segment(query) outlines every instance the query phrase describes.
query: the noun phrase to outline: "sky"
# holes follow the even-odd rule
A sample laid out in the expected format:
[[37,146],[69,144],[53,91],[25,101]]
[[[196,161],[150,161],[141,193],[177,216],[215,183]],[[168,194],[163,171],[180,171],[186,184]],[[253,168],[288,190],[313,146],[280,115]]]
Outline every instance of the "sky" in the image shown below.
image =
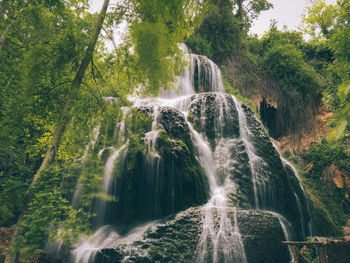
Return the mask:
[[[285,24],[289,30],[297,29],[300,24],[302,19],[302,15],[306,13],[306,8],[311,1],[309,0],[268,0],[275,6],[273,8],[267,11],[262,12],[258,18],[254,23],[251,29],[251,33],[255,33],[261,36],[264,32],[268,30],[272,19],[276,19],[278,27],[280,30]],[[337,1],[333,0],[326,0],[326,3],[333,4]]]
[[[275,6],[273,8],[267,11],[262,12],[259,17],[255,20],[251,29],[251,33],[256,34],[260,36],[269,29],[270,24],[273,19],[277,20],[278,29],[282,29],[285,24],[289,30],[297,29],[301,22],[302,15],[306,13],[306,6],[309,4],[311,0],[268,0]],[[91,6],[91,10],[96,13],[102,7],[103,0],[90,0]],[[326,0],[327,3],[335,3],[337,0]],[[118,0],[111,0],[112,3]]]

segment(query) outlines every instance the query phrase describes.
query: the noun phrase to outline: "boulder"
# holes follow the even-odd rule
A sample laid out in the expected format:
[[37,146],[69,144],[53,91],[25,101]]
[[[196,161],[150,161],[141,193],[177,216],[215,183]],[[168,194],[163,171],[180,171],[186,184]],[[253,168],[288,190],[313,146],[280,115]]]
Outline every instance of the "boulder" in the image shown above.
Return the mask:
[[[189,209],[174,216],[164,219],[165,223],[157,222],[143,233],[140,238],[129,243],[128,242],[119,244],[116,248],[110,249],[104,249],[97,253],[94,263],[107,263],[127,262],[196,262],[198,255],[198,246],[203,227],[202,222],[202,211],[201,206]],[[249,263],[286,263],[290,261],[290,256],[287,248],[281,245],[281,241],[285,240],[281,226],[277,217],[267,212],[248,210],[237,210],[237,217],[238,225],[241,233],[247,259]],[[227,214],[234,226],[234,220],[235,208],[230,208]],[[214,220],[219,225],[220,218]],[[218,231],[218,225],[213,227]],[[218,215],[221,213],[212,213]]]

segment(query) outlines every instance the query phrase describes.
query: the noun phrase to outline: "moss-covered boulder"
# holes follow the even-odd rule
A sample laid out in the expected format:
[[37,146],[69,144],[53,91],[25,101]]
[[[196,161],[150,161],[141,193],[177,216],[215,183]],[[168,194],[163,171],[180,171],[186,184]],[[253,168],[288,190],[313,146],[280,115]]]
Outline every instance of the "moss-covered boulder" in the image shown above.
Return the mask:
[[259,197],[260,208],[276,211],[288,219],[294,227],[297,235],[297,238],[301,240],[305,238],[305,233],[307,230],[307,225],[310,221],[309,214],[307,210],[307,201],[305,195],[295,174],[289,165],[282,161],[279,154],[264,129],[264,128],[254,115],[254,113],[247,105],[243,104],[242,107],[246,116],[247,125],[252,134],[251,138],[254,148],[255,154],[262,159],[260,170],[261,176],[267,180],[265,198]]
[[255,210],[251,211],[238,211],[237,216],[246,254],[247,260],[250,263],[275,263],[290,262],[290,255],[286,246],[281,244],[281,241],[286,240],[278,218],[272,214],[266,212]]
[[[197,262],[198,254],[198,246],[203,227],[202,222],[202,211],[200,207],[191,208],[172,217],[165,219],[166,223],[157,223],[152,226],[136,239],[130,242],[123,240],[116,248],[110,249],[104,249],[97,253],[94,263],[121,262],[124,258],[124,262]],[[237,210],[237,219],[243,242],[247,259],[249,263],[260,263],[264,262],[273,263],[286,263],[290,261],[289,253],[286,246],[281,245],[281,241],[285,240],[278,218],[271,214],[266,212],[247,210]],[[234,225],[235,208],[228,211],[228,216]],[[219,224],[220,220],[213,220]],[[214,229],[218,230],[218,225]]]
[[237,109],[236,109],[234,101],[230,95],[219,93],[209,92],[207,93],[201,93],[193,96],[188,118],[196,130],[205,134],[209,141],[213,150],[215,147],[217,138],[239,138],[239,125]]
[[[197,206],[205,203],[208,199],[208,185],[206,177],[195,155],[188,126],[182,113],[169,107],[141,107],[135,115],[145,115],[151,118],[153,123],[156,118],[157,126],[144,130],[137,122],[146,118],[137,117],[137,119],[132,121],[128,133],[128,148],[123,158],[120,158],[119,163],[114,170],[115,182],[113,183],[114,189],[112,193],[119,202],[110,202],[107,211],[107,215],[104,223],[127,228],[136,224],[166,216],[186,209],[192,206]],[[149,136],[154,136],[154,142],[150,145]]]

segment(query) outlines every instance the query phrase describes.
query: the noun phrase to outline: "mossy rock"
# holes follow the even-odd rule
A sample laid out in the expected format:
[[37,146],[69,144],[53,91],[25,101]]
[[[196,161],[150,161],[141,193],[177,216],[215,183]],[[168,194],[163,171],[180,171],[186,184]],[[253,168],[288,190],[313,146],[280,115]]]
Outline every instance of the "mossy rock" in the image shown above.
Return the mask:
[[201,93],[193,96],[188,119],[193,125],[196,130],[206,135],[213,150],[216,145],[216,139],[221,138],[239,138],[239,130],[238,113],[233,100],[231,96],[213,92],[208,92],[206,93]]
[[[279,154],[265,131],[261,123],[258,121],[253,112],[247,105],[243,104],[242,107],[246,115],[247,124],[252,134],[252,140],[256,154],[263,160],[261,169],[260,170],[264,178],[267,178],[268,182],[269,195],[265,198],[259,198],[260,202],[260,208],[275,211],[281,214],[289,220],[295,228],[298,239],[303,240],[304,238],[302,228],[302,223],[306,226],[309,219],[306,210],[306,202],[304,194],[301,189],[298,181],[292,170],[287,165],[283,164]],[[298,208],[298,199],[300,203],[302,211]],[[304,223],[300,221],[304,213]]]
[[104,223],[113,225],[117,227],[122,226],[128,228],[143,222],[160,218],[186,209],[190,207],[204,204],[208,199],[209,188],[206,177],[194,153],[189,128],[182,113],[169,107],[157,107],[158,134],[153,147],[148,146],[145,137],[152,127],[145,128],[152,120],[155,108],[151,107],[141,107],[137,109],[139,116],[135,117],[128,132],[128,138],[129,142],[127,151],[114,171],[115,180],[112,195],[116,195],[118,202],[108,204],[106,219]]
[[[117,262],[121,262],[122,258],[127,262],[197,262],[198,254],[198,246],[203,227],[202,222],[202,212],[201,207],[195,207],[179,213],[175,216],[169,217],[164,219],[165,223],[157,222],[153,225],[137,239],[131,242],[119,244],[115,249],[104,249],[97,253],[94,263]],[[290,261],[290,257],[287,247],[282,245],[281,241],[285,240],[278,218],[273,215],[266,212],[247,210],[237,210],[237,217],[238,223],[245,249],[246,256],[249,263],[286,263]],[[228,210],[228,216],[234,226],[234,219],[235,209]],[[218,225],[213,228],[218,230]],[[221,220],[215,220],[217,223]]]
[[287,247],[280,242],[286,240],[277,217],[267,212],[250,210],[237,211],[237,218],[242,236],[248,263],[290,263],[290,255]]

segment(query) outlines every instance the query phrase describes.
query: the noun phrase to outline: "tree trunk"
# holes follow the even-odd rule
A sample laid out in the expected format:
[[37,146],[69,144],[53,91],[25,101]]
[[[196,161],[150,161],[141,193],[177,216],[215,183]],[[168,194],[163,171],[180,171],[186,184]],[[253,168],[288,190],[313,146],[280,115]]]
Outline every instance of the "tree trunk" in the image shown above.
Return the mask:
[[243,4],[244,0],[237,0],[238,9],[238,13],[237,11],[240,20],[243,24],[244,21],[244,11]]
[[[109,0],[105,0],[103,4],[102,8],[97,21],[95,25],[94,31],[87,48],[83,59],[72,83],[72,86],[69,92],[68,97],[60,115],[57,126],[54,133],[52,140],[47,151],[44,159],[39,169],[35,175],[32,182],[26,201],[28,205],[33,196],[32,188],[40,178],[41,172],[52,162],[56,155],[57,149],[60,143],[62,137],[64,133],[65,129],[71,118],[70,114],[69,114],[80,87],[83,78],[86,70],[91,60],[92,55],[99,35],[104,21],[107,9],[109,4]],[[16,228],[11,240],[11,244],[10,248],[13,248],[16,239],[20,233],[19,225],[26,211],[26,205],[17,222]],[[15,263],[17,258],[16,251],[12,251],[10,250],[5,260],[5,263]]]
[[[8,34],[10,30],[15,24],[18,17],[24,10],[28,3],[28,1],[26,0],[24,2],[25,6],[20,9],[18,13],[12,20],[10,23],[5,29],[0,38],[0,55],[2,50],[2,49]],[[5,8],[5,5],[4,5],[0,8],[2,9],[1,12],[4,12]],[[2,14],[1,15],[2,17]]]

